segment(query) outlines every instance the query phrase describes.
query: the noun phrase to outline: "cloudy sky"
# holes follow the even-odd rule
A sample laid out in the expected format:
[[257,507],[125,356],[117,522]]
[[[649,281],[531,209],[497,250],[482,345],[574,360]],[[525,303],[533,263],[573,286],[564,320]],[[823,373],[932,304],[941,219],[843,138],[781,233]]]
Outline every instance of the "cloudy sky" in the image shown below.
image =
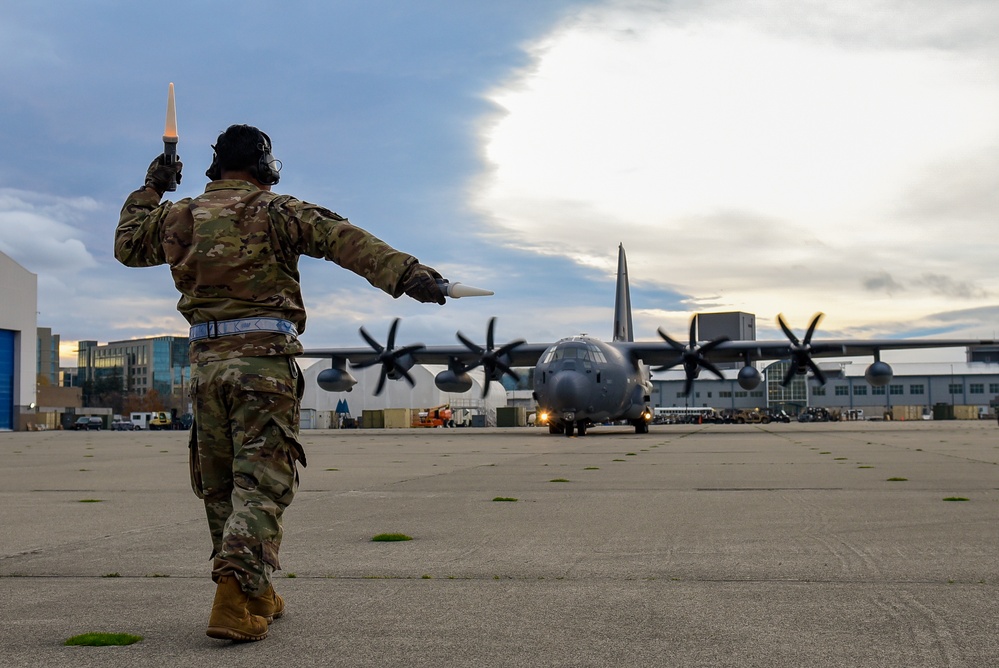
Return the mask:
[[761,338],[779,338],[773,318],[782,311],[801,332],[815,311],[827,313],[819,337],[993,337],[999,329],[999,248],[993,232],[999,212],[999,4],[989,0],[760,0],[581,0],[257,2],[6,1],[0,7],[0,249],[39,277],[38,323],[60,334],[69,352],[81,338],[108,341],[187,332],[167,268],[127,269],[113,260],[113,233],[121,203],[160,151],[168,82],[175,83],[184,178],[175,198],[201,193],[215,136],[231,123],[253,123],[268,132],[285,167],[277,190],[327,206],[457,281],[493,289],[495,297],[451,301],[444,307],[392,299],[335,265],[303,257],[301,269],[310,316],[306,346],[360,346],[359,325],[382,337],[393,317],[403,317],[399,338],[431,344],[453,343],[455,329],[482,341],[489,316],[499,316],[497,336],[541,342],[583,332],[609,338],[617,245],[627,248],[638,338],[653,338],[659,325],[681,337],[693,312],[741,310],[756,313]]

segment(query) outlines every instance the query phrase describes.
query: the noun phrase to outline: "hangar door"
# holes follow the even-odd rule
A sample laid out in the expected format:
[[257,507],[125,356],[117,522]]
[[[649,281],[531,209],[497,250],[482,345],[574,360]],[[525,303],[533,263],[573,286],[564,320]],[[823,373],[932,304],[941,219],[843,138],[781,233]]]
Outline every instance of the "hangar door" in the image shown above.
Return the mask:
[[15,339],[15,332],[8,330],[0,330],[0,430],[13,430],[14,369]]

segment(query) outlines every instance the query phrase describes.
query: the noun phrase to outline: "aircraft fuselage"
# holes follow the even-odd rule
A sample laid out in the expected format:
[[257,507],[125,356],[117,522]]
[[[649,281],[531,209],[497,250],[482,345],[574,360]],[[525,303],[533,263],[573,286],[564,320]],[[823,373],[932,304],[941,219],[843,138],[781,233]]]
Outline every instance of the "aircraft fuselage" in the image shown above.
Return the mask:
[[643,434],[647,429],[651,384],[648,368],[639,361],[633,360],[612,343],[585,336],[577,336],[563,339],[550,346],[542,355],[535,367],[534,386],[534,397],[552,432],[572,434],[573,429],[578,429],[582,435],[588,425],[609,421],[627,420],[636,426],[636,431]]

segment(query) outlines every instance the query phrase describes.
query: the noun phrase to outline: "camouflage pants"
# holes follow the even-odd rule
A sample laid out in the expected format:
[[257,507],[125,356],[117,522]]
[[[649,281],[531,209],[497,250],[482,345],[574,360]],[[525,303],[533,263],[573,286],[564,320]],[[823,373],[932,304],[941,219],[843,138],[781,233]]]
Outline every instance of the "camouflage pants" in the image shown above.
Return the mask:
[[298,439],[299,407],[305,383],[293,357],[275,356],[271,357],[248,357],[197,364],[192,369],[191,385],[195,422],[192,432],[191,465],[193,490],[204,500],[213,549],[213,579],[234,574],[243,589],[252,595],[262,595],[269,585],[272,571],[280,569],[278,556],[282,535],[282,514],[292,501],[298,486],[296,463],[300,459],[305,466],[304,453]]

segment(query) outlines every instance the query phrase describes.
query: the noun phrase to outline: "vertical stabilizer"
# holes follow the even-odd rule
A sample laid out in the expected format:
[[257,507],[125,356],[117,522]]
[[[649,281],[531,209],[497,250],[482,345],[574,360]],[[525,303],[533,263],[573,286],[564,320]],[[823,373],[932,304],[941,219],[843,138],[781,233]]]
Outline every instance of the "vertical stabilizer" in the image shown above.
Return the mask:
[[619,252],[613,328],[613,341],[634,341],[633,334],[632,313],[630,295],[630,290],[625,252],[623,244],[619,244]]

